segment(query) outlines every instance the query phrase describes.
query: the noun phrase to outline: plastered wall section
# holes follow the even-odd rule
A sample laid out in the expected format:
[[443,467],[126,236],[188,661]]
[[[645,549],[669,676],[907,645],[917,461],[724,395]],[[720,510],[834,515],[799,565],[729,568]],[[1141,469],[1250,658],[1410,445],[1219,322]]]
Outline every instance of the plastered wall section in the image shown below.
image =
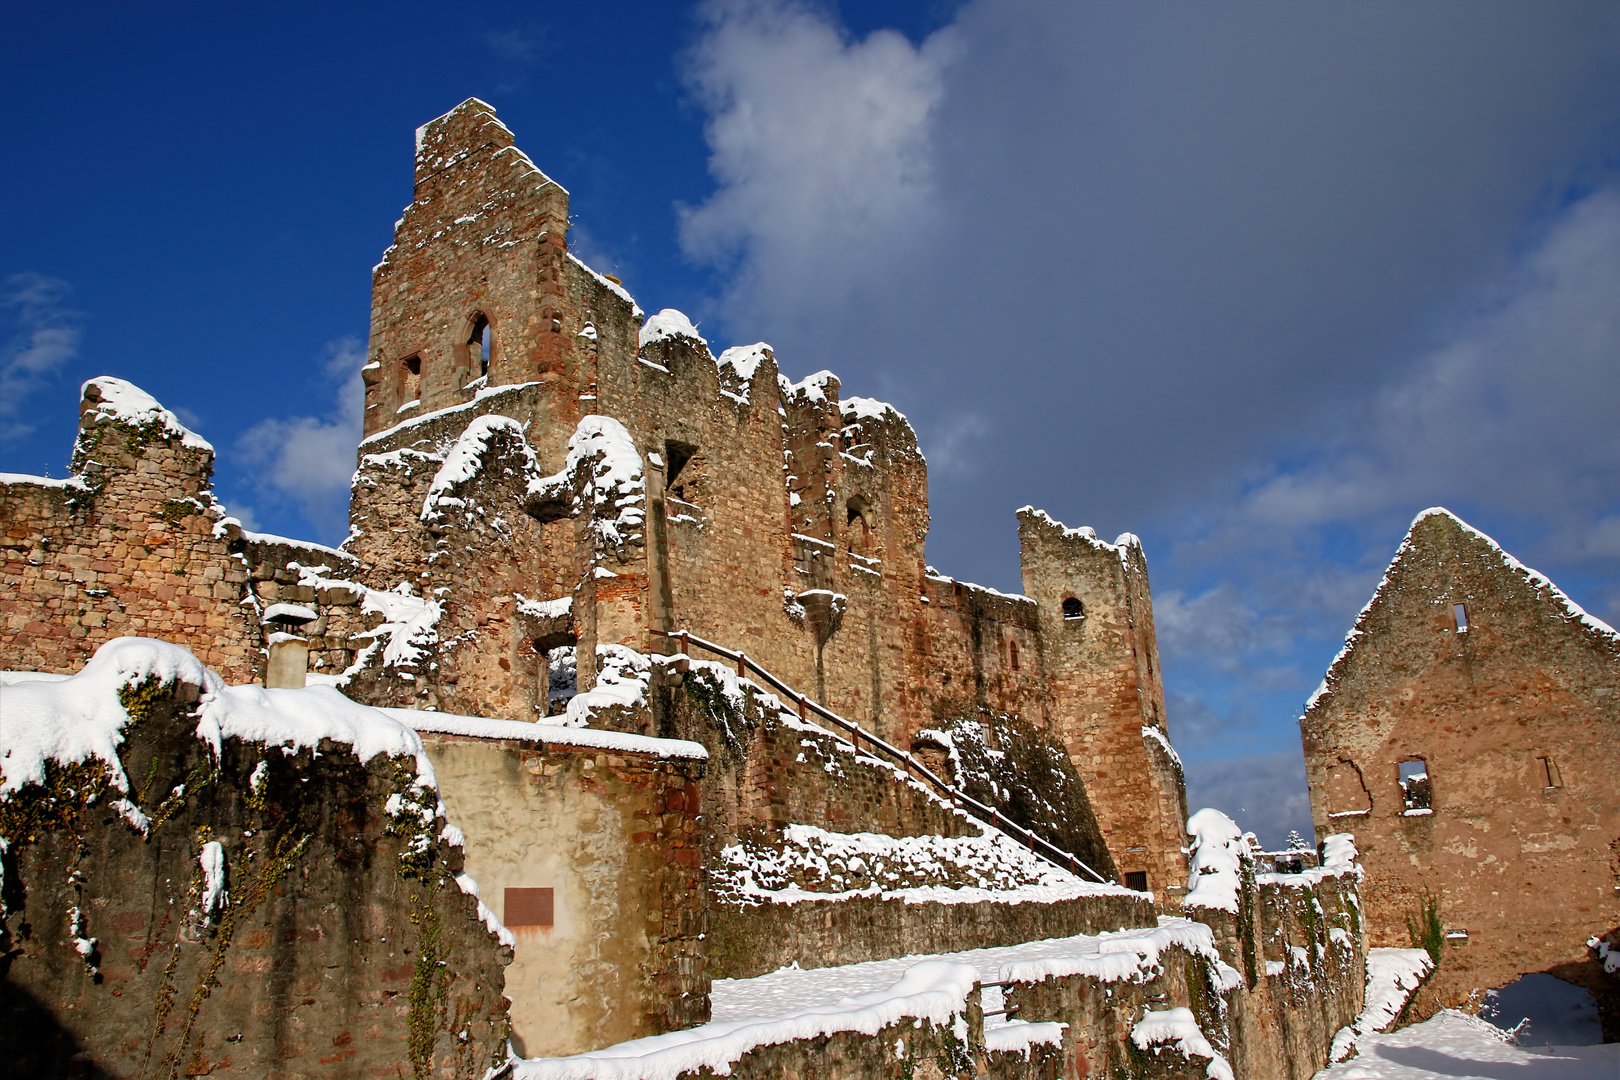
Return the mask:
[[[1027,508],[1019,512],[1024,588],[1036,604],[1052,729],[1064,743],[1085,784],[1111,855],[1122,873],[1146,872],[1148,888],[1172,900],[1183,892],[1187,876],[1182,833],[1187,814],[1184,778],[1165,735],[1162,678],[1158,661],[1145,559],[1135,539],[1116,545],[1099,542],[1089,529],[1067,529],[1041,512]],[[1065,601],[1079,601],[1078,617],[1065,617]],[[1143,732],[1146,727],[1164,736],[1163,741]]]
[[514,1046],[523,1057],[572,1054],[708,1020],[707,907],[701,868],[701,763],[519,740],[498,740],[423,731],[449,814],[467,834],[466,864],[489,907],[504,919],[507,888],[553,888],[554,927],[512,927],[517,941],[507,976]]
[[[1438,974],[1420,1001],[1424,1012],[1463,1003],[1526,972],[1556,970],[1579,981],[1589,962],[1585,941],[1620,924],[1620,791],[1615,782],[1614,751],[1620,741],[1620,641],[1574,618],[1550,590],[1511,566],[1501,549],[1448,514],[1420,518],[1355,629],[1356,642],[1330,671],[1327,685],[1300,721],[1316,832],[1353,832],[1368,874],[1363,894],[1371,946],[1410,946],[1406,922],[1432,893],[1449,937]],[[1432,793],[1432,811],[1409,813],[1400,783],[1400,762],[1423,759]],[[1455,604],[1465,604],[1467,631],[1458,631]]]

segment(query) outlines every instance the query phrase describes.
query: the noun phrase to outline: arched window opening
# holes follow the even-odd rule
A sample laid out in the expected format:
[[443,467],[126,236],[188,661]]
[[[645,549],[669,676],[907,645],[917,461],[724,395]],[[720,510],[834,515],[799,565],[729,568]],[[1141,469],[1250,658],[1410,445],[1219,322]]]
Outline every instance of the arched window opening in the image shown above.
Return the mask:
[[401,392],[400,397],[401,407],[408,404],[419,402],[421,395],[421,359],[419,354],[404,358],[401,362]]
[[1077,597],[1069,596],[1062,601],[1062,613],[1065,620],[1075,621],[1085,619],[1085,614],[1082,602]]
[[492,330],[487,318],[480,312],[474,318],[471,330],[466,343],[470,354],[477,352],[480,376],[488,376],[492,353]]

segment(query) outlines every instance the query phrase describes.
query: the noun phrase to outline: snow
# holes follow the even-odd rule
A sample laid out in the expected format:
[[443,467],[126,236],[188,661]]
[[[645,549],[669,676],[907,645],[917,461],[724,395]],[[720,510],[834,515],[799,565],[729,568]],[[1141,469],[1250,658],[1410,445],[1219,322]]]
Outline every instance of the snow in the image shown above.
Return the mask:
[[814,373],[797,382],[791,382],[784,376],[778,375],[779,386],[784,396],[792,399],[801,397],[809,402],[824,402],[829,400],[828,384],[839,380],[833,372],[825,369]]
[[1351,1054],[1366,1037],[1384,1031],[1393,1023],[1434,965],[1432,958],[1425,949],[1376,948],[1368,950],[1366,963],[1367,981],[1363,1010],[1356,1020],[1335,1034],[1329,1054],[1330,1061],[1341,1061]]
[[573,605],[573,597],[565,597],[543,601],[525,598],[520,594],[514,594],[518,611],[522,614],[543,619],[555,619],[571,614]]
[[18,685],[23,683],[36,682],[60,682],[70,678],[70,675],[53,673],[22,671],[0,671],[0,686]]
[[124,380],[108,376],[87,380],[81,387],[81,397],[92,385],[98,388],[101,399],[81,417],[81,424],[116,422],[138,427],[154,423],[160,425],[166,436],[179,438],[184,447],[213,453],[212,444],[185,427],[174,413],[166,409],[142,389]]
[[1594,937],[1586,941],[1587,947],[1596,949],[1600,960],[1606,973],[1613,974],[1620,973],[1620,948],[1613,946],[1605,939]]
[[721,378],[721,394],[741,404],[747,405],[750,400],[750,387],[760,364],[773,356],[771,346],[763,342],[758,342],[751,345],[734,347],[724,351],[716,361]]
[[1190,1009],[1182,1007],[1159,1011],[1146,1010],[1143,1018],[1134,1025],[1131,1034],[1132,1041],[1139,1050],[1158,1052],[1166,1043],[1189,1058],[1196,1056],[1211,1060],[1205,1074],[1212,1080],[1234,1080],[1232,1069],[1223,1057],[1215,1051],[1201,1032]]
[[1191,836],[1189,890],[1183,901],[1182,908],[1210,908],[1238,914],[1241,883],[1241,861],[1247,850],[1242,832],[1230,818],[1214,808],[1205,808],[1192,815],[1186,828]]
[[385,707],[377,710],[418,732],[452,734],[472,737],[564,745],[620,753],[643,754],[663,759],[707,760],[708,752],[701,744],[685,740],[657,738],[607,730],[467,716],[445,713]]
[[318,553],[324,556],[337,558],[353,563],[359,563],[355,556],[342,550],[310,541],[251,531],[241,528],[238,520],[231,517],[224,517],[214,527],[214,536],[218,538],[224,536],[227,528],[232,525],[237,526],[240,538],[250,544],[275,545],[286,546]]
[[261,615],[261,623],[267,624],[276,619],[301,622],[311,622],[318,619],[318,613],[313,609],[306,606],[292,603],[278,602],[268,606]]
[[1165,731],[1155,726],[1144,725],[1141,730],[1144,740],[1155,742],[1178,768],[1184,768],[1179,755],[1172,745]]
[[1028,513],[1041,522],[1060,531],[1063,537],[1082,540],[1103,551],[1113,552],[1122,562],[1128,565],[1132,551],[1140,552],[1142,547],[1139,536],[1128,532],[1120,534],[1112,544],[1099,540],[1094,529],[1088,526],[1070,528],[1047,513],[1030,505],[1026,505],[1017,511],[1018,516]]
[[491,439],[499,432],[506,432],[515,437],[526,460],[525,475],[531,477],[539,473],[538,460],[524,438],[524,425],[511,418],[496,413],[475,418],[462,432],[445,456],[427,491],[420,515],[422,522],[442,521],[446,517],[440,506],[460,508],[465,504],[450,494],[456,487],[474,478],[480,471]]
[[381,614],[383,622],[377,627],[351,635],[356,640],[370,639],[377,641],[387,638],[383,648],[383,662],[385,666],[414,665],[424,658],[426,649],[438,641],[437,623],[443,611],[439,600],[416,597],[409,582],[403,582],[391,590],[365,589],[361,607],[364,614]]
[[1025,603],[1034,604],[1034,600],[1026,595],[1002,592],[992,587],[964,581],[950,577],[932,566],[925,566],[925,575],[928,579],[953,586],[960,585],[963,589],[975,590],[991,596]]
[[889,403],[867,397],[853,396],[840,401],[841,418],[847,423],[853,423],[862,420],[875,420],[882,421],[892,419],[910,428],[908,419]]
[[479,917],[485,924],[489,932],[496,937],[503,946],[515,948],[516,942],[515,936],[509,928],[505,927],[497,915],[482,901],[476,880],[464,872],[456,875],[455,880],[460,890],[465,894],[475,898]]
[[1587,1046],[1534,1048],[1517,1046],[1507,1040],[1505,1034],[1485,1021],[1454,1010],[1443,1010],[1431,1019],[1390,1034],[1370,1034],[1360,1041],[1358,1056],[1318,1072],[1313,1080],[1428,1080],[1435,1077],[1458,1077],[1497,1080],[1611,1080],[1620,1074],[1620,1042]]
[[1082,897],[1136,895],[1120,886],[1086,881],[1038,856],[1003,833],[980,824],[981,834],[953,838],[933,835],[898,837],[875,833],[839,833],[804,824],[789,824],[782,832],[780,846],[734,843],[721,851],[722,870],[714,875],[710,891],[726,901],[745,905],[765,903],[839,902],[861,897],[910,903],[1056,903]]
[[889,987],[832,1002],[810,1005],[767,1019],[728,1021],[718,1020],[693,1028],[627,1042],[570,1057],[533,1059],[516,1062],[511,1076],[521,1080],[673,1080],[682,1073],[707,1068],[726,1076],[732,1063],[756,1047],[821,1037],[848,1030],[871,1035],[902,1020],[924,1020],[940,1026],[950,1025],[965,1035],[964,1013],[977,976],[970,965],[928,959],[912,965]]
[[618,549],[628,542],[641,539],[645,520],[645,486],[643,461],[629,433],[617,419],[595,414],[582,417],[569,441],[565,465],[559,473],[531,480],[527,491],[532,498],[569,500],[575,514],[587,509],[574,494],[574,478],[580,470],[589,469],[586,493],[592,513],[591,529],[602,546]]
[[1257,883],[1278,884],[1308,888],[1313,887],[1332,877],[1353,876],[1359,881],[1364,876],[1364,868],[1356,861],[1358,853],[1351,833],[1339,833],[1327,836],[1322,843],[1322,862],[1320,866],[1289,874],[1261,873],[1256,875]]
[[1060,1022],[1031,1022],[1014,1019],[994,1026],[987,1019],[984,1032],[984,1041],[986,1049],[993,1052],[1020,1053],[1027,1061],[1033,1046],[1042,1044],[1061,1048],[1063,1032],[1068,1025]]
[[231,687],[186,649],[168,642],[121,636],[102,645],[79,673],[61,681],[29,681],[0,685],[0,709],[7,721],[0,729],[0,800],[8,797],[28,784],[44,782],[46,760],[63,765],[98,760],[106,764],[114,790],[126,793],[130,788],[118,754],[130,719],[118,697],[119,690],[153,677],[164,683],[183,681],[203,689],[196,708],[196,736],[208,744],[216,760],[225,737],[297,750],[317,747],[323,738],[350,745],[362,763],[379,754],[414,758],[419,785],[434,786],[432,769],[416,733],[376,709],[357,704],[331,688],[267,689],[256,686]]
[[684,338],[692,340],[708,348],[708,343],[698,332],[696,327],[684,313],[672,308],[666,308],[647,318],[646,322],[641,326],[638,337],[638,347],[644,347],[654,342]]
[[437,410],[404,420],[384,430],[362,439],[359,445],[362,449],[366,446],[392,437],[401,432],[434,422],[456,413],[478,410],[483,402],[496,397],[517,393],[528,388],[540,385],[537,381],[525,383],[487,387],[478,391],[472,401]]
[[611,644],[596,646],[597,671],[596,684],[591,690],[577,694],[570,699],[566,712],[566,727],[587,727],[596,709],[616,707],[634,708],[647,705],[651,673],[651,661],[645,655],[622,645]]
[[225,901],[225,871],[226,865],[223,847],[218,841],[208,841],[203,846],[198,859],[204,876],[200,912],[205,920],[212,919]]
[[1545,575],[1525,565],[1502,548],[1492,537],[1473,527],[1443,507],[1431,507],[1419,513],[1414,519],[1373,594],[1358,614],[1340,650],[1330,664],[1320,684],[1307,701],[1305,707],[1307,713],[1331,692],[1359,640],[1365,633],[1363,626],[1371,610],[1387,588],[1392,574],[1413,545],[1413,532],[1419,523],[1432,516],[1446,517],[1468,535],[1482,542],[1510,570],[1523,577],[1538,592],[1545,591],[1551,600],[1564,610],[1565,618],[1608,640],[1611,645],[1620,645],[1620,631],[1588,613]]
[[9,485],[14,484],[80,491],[88,491],[87,486],[77,477],[58,479],[27,474],[0,472],[0,484]]

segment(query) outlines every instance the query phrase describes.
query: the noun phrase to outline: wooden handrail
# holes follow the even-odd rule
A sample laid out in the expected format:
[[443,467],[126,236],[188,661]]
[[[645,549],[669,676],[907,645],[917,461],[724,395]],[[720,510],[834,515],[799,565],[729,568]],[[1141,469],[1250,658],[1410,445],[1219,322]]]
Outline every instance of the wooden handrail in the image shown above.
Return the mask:
[[909,777],[915,772],[955,805],[964,806],[985,823],[1011,837],[1023,840],[1034,854],[1073,873],[1084,872],[1100,883],[1111,884],[1104,877],[1076,857],[1007,818],[996,808],[984,804],[939,777],[908,752],[901,750],[794,689],[739,650],[732,650],[694,635],[685,630],[663,631],[654,629],[651,634],[679,641],[681,654],[689,655],[692,644],[735,663],[738,677],[747,679],[749,668],[770,686],[797,704],[800,717],[808,722],[807,711],[812,712],[847,732],[850,745],[860,753],[862,739],[887,756],[900,763]]

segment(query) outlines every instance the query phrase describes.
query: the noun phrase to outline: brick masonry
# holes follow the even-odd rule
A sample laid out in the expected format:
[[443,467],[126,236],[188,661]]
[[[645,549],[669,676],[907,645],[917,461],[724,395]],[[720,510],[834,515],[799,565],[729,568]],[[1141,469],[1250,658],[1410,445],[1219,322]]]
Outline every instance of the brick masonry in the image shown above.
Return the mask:
[[[1353,832],[1368,874],[1364,892],[1370,945],[1410,946],[1407,923],[1432,895],[1448,937],[1438,973],[1420,999],[1421,1012],[1480,1003],[1484,991],[1529,972],[1547,971],[1590,988],[1598,997],[1610,1038],[1620,1031],[1620,980],[1604,974],[1585,942],[1620,927],[1620,786],[1615,785],[1614,748],[1620,744],[1620,636],[1578,616],[1552,583],[1520,565],[1483,535],[1443,511],[1420,515],[1351,634],[1352,643],[1332,667],[1301,721],[1316,832]],[[1401,786],[1401,762],[1424,762],[1428,791],[1409,794]],[[1455,606],[1464,606],[1463,630]]]

